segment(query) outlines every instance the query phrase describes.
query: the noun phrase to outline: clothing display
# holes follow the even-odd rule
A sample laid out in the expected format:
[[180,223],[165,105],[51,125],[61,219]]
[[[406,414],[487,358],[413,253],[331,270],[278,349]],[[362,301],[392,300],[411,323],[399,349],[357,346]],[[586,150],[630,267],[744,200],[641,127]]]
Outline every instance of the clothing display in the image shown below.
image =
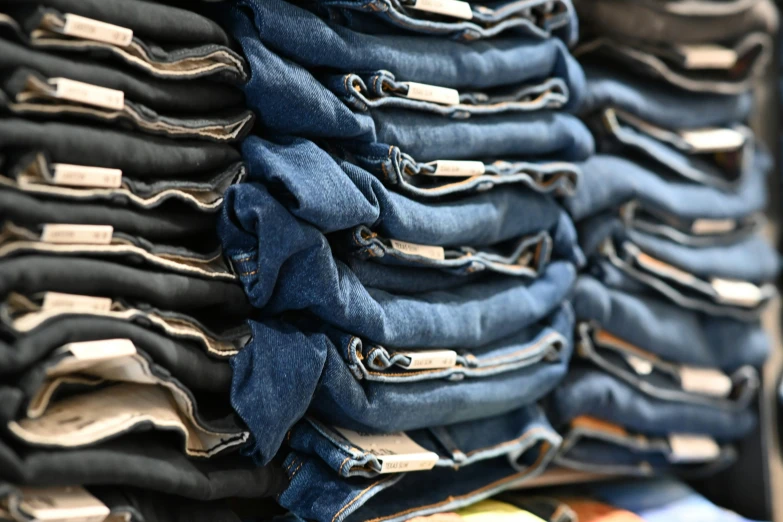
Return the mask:
[[374,522],[628,522],[670,520],[748,522],[680,481],[713,477],[743,457],[736,445],[758,429],[763,367],[774,344],[759,319],[778,294],[779,254],[766,237],[767,180],[775,161],[749,121],[759,104],[752,91],[770,63],[779,20],[770,0],[0,0],[0,450],[0,520],[75,522],[259,521]]

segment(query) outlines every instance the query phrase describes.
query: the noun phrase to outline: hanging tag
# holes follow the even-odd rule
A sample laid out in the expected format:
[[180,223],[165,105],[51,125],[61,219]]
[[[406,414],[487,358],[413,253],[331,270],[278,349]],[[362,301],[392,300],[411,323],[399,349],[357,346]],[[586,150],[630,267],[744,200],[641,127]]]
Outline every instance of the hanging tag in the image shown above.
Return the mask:
[[683,434],[670,434],[669,439],[671,453],[668,458],[671,462],[676,463],[708,462],[714,460],[720,456],[720,447],[714,439],[706,436]]
[[64,78],[53,78],[48,82],[55,86],[55,98],[62,99],[93,106],[114,110],[120,110],[124,108],[124,92],[117,90],[106,88]]
[[426,450],[404,433],[384,434],[372,434],[360,433],[340,428],[334,428],[339,432],[351,443],[376,457],[381,465],[381,474],[407,472],[433,469],[439,458],[437,454]]
[[445,251],[442,247],[421,245],[392,239],[390,242],[393,248],[407,254],[419,256],[435,260],[445,260]]
[[133,39],[133,32],[131,29],[72,14],[68,12],[65,16],[65,22],[62,31],[63,34],[84,39],[107,43],[123,47],[130,45]]
[[717,295],[717,300],[722,303],[752,308],[759,306],[763,299],[763,294],[761,288],[754,284],[748,282],[715,278],[711,280],[711,284]]
[[470,4],[467,2],[456,0],[417,0],[411,8],[419,10],[443,15],[461,19],[470,20],[474,17]]
[[486,168],[483,162],[476,161],[440,160],[427,164],[436,166],[434,172],[425,172],[426,175],[444,177],[468,177],[479,176],[485,174]]
[[736,220],[728,219],[696,219],[691,226],[691,232],[697,235],[705,235],[724,234],[732,232],[737,229],[738,225]]
[[745,145],[746,137],[744,134],[736,130],[727,128],[716,128],[714,129],[707,129],[683,131],[679,133],[683,140],[690,145],[695,153],[706,153],[729,152],[737,151]]
[[60,311],[98,313],[107,313],[111,310],[112,302],[111,298],[105,298],[68,294],[53,292],[46,292],[43,299],[42,310],[47,311],[55,310]]
[[18,508],[36,522],[103,522],[110,514],[110,509],[99,500],[82,487],[74,486],[70,487],[48,488],[19,488],[23,495]]
[[42,242],[55,244],[76,244],[107,245],[111,243],[113,232],[113,227],[106,225],[84,225],[62,224],[45,224],[40,239]]
[[733,388],[732,379],[717,369],[682,366],[680,369],[680,380],[683,390],[694,393],[722,398],[726,398],[730,395]]
[[411,359],[408,366],[402,367],[407,370],[437,369],[450,368],[455,367],[457,360],[457,352],[450,350],[430,350],[432,351],[410,352],[405,352],[401,354]]
[[435,86],[412,82],[400,82],[408,87],[407,98],[417,100],[430,102],[448,106],[459,105],[460,103],[459,92],[454,89]]
[[53,169],[53,181],[54,185],[85,187],[96,188],[119,188],[122,183],[122,171],[118,169],[94,167],[58,163],[52,165]]
[[734,50],[716,45],[710,44],[695,44],[693,45],[680,45],[676,47],[683,59],[683,66],[688,69],[731,69],[736,65],[738,58],[737,54]]

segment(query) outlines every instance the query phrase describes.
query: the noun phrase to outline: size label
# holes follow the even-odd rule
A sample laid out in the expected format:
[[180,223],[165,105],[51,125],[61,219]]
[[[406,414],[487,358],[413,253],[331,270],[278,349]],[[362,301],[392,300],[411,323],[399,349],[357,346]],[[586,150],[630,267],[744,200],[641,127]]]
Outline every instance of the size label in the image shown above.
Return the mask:
[[104,362],[133,356],[137,353],[135,346],[130,339],[107,339],[96,341],[70,343],[65,345],[60,349],[70,353],[71,357],[63,357],[55,366],[48,369],[46,373],[49,378],[74,373]]
[[737,130],[725,128],[718,128],[714,129],[707,129],[684,131],[680,132],[680,135],[685,142],[689,144],[696,153],[704,153],[727,152],[736,151],[744,146],[746,139],[745,135]]
[[714,439],[706,436],[679,434],[670,434],[669,441],[671,452],[669,456],[669,460],[675,463],[705,462],[714,460],[720,456],[720,447]]
[[747,307],[755,307],[759,305],[763,299],[763,295],[762,291],[757,285],[748,282],[715,278],[710,282],[717,295],[718,301],[726,304],[730,304]]
[[53,292],[47,292],[44,296],[42,307],[42,311],[50,311],[50,310],[80,312],[97,313],[107,313],[111,310],[112,302],[111,298],[105,298],[77,295]]
[[483,162],[476,161],[439,160],[428,164],[436,166],[434,172],[427,173],[427,175],[445,177],[466,177],[479,176],[485,174],[486,168]]
[[437,454],[426,450],[404,433],[384,434],[372,434],[360,433],[340,428],[334,428],[340,433],[351,443],[376,457],[381,465],[381,474],[406,472],[433,469],[439,458]]
[[467,2],[456,0],[416,0],[415,4],[411,7],[415,9],[460,19],[471,20],[473,16],[471,5]]
[[133,37],[133,32],[131,29],[68,13],[65,16],[65,21],[62,33],[66,35],[110,44],[122,47],[126,47],[131,44]]
[[689,392],[718,397],[725,398],[730,395],[733,388],[733,383],[729,377],[717,369],[684,366],[680,368],[680,378],[682,389]]
[[48,81],[55,86],[55,92],[54,96],[59,99],[62,99],[93,106],[116,110],[121,110],[124,106],[124,92],[118,90],[110,89],[64,78],[54,78]]
[[454,89],[435,86],[412,82],[401,82],[408,87],[407,98],[417,100],[430,102],[450,106],[460,104],[459,92]]
[[450,350],[430,350],[432,351],[410,352],[406,352],[402,354],[410,359],[409,365],[403,368],[410,370],[435,369],[450,368],[455,366],[457,361],[457,352]]
[[725,234],[736,230],[738,221],[730,219],[697,219],[692,223],[691,232],[697,235]]
[[113,232],[113,227],[106,225],[84,225],[62,224],[47,224],[43,226],[43,231],[40,238],[42,242],[57,244],[76,244],[107,245],[111,243]]
[[83,488],[76,486],[69,487],[49,488],[20,488],[22,498],[19,506],[20,510],[36,521],[43,522],[103,522],[110,514],[110,509],[99,500]]
[[435,260],[445,260],[445,251],[443,247],[422,245],[396,240],[390,240],[392,247],[395,249],[405,253]]
[[118,169],[105,168],[66,164],[57,163],[52,165],[53,169],[53,181],[54,185],[98,188],[119,188],[122,183],[122,171]]

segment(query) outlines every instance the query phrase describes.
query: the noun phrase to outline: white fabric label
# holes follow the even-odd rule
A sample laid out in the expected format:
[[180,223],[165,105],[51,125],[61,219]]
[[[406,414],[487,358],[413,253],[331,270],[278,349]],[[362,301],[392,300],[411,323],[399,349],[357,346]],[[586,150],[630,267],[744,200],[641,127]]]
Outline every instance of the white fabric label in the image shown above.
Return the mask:
[[42,308],[43,311],[55,310],[60,311],[99,313],[107,313],[111,310],[112,302],[111,298],[105,298],[68,294],[53,292],[47,292],[44,296]]
[[730,69],[735,66],[738,58],[737,53],[732,49],[727,48],[712,44],[695,44],[693,45],[680,45],[678,48],[684,59],[684,66],[689,69]]
[[642,376],[651,374],[654,368],[653,364],[649,361],[640,357],[633,355],[629,354],[625,354],[625,358],[627,362],[633,369],[637,374]]
[[47,369],[46,375],[50,378],[75,373],[110,360],[121,359],[137,354],[135,346],[130,339],[108,339],[95,341],[70,343],[65,345],[60,349],[70,353],[70,357],[65,357],[59,360],[56,365]]
[[83,244],[106,245],[111,243],[113,232],[113,227],[108,225],[84,225],[62,224],[47,224],[43,226],[43,231],[40,238],[42,242],[58,244]]
[[702,153],[727,152],[738,150],[744,146],[746,138],[744,134],[736,130],[727,128],[716,128],[714,129],[705,129],[685,131],[679,132],[682,139],[690,145],[695,152]]
[[644,268],[653,272],[654,273],[668,277],[686,284],[696,282],[697,278],[691,274],[671,265],[656,259],[644,253],[639,253],[636,258],[640,265]]
[[761,289],[753,283],[742,281],[730,280],[716,278],[711,280],[711,284],[717,295],[718,300],[723,303],[749,307],[755,307],[759,305],[763,299],[763,294]]
[[432,176],[449,177],[466,177],[479,176],[484,174],[486,170],[484,163],[477,161],[438,160],[429,164],[435,166],[435,171],[427,174]]
[[376,457],[381,465],[381,473],[397,473],[433,469],[439,458],[437,454],[426,450],[404,433],[384,434],[366,434],[340,428],[334,428],[353,444]]
[[401,82],[408,87],[407,98],[417,100],[430,102],[450,106],[460,104],[459,92],[454,89],[435,86],[412,82]]
[[471,5],[467,2],[456,0],[417,0],[411,8],[419,10],[467,20],[471,20],[473,16]]
[[706,436],[679,434],[670,434],[669,441],[671,452],[669,460],[675,463],[705,462],[714,460],[720,456],[720,447],[714,439]]
[[130,29],[69,13],[65,14],[65,21],[62,33],[66,35],[110,44],[122,47],[127,47],[132,41],[134,32]]
[[737,221],[730,219],[696,219],[691,226],[691,232],[697,235],[707,235],[733,232],[737,227]]
[[49,488],[20,488],[22,498],[19,508],[34,520],[40,522],[102,522],[110,515],[110,509],[99,500],[83,488],[78,486]]
[[68,164],[58,164],[52,164],[53,170],[53,181],[54,185],[85,187],[100,188],[119,188],[122,183],[122,171],[118,169],[94,167]]
[[434,369],[448,368],[455,367],[457,360],[457,352],[450,350],[429,350],[431,351],[411,352],[405,352],[404,355],[410,359],[409,365],[403,368],[409,370]]
[[732,380],[726,375],[717,369],[684,366],[680,368],[680,378],[682,389],[689,392],[718,397],[725,398],[729,396],[733,388]]
[[117,90],[106,88],[64,78],[54,78],[49,81],[55,86],[55,96],[56,98],[113,110],[120,110],[124,108],[124,92]]
[[445,251],[443,247],[421,245],[392,239],[390,241],[393,248],[405,253],[435,260],[445,260]]

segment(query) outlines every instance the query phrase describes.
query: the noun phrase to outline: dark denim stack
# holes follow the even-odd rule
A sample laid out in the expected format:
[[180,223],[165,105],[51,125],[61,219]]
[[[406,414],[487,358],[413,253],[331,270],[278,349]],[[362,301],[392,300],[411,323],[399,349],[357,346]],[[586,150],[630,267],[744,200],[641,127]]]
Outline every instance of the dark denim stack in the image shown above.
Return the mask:
[[221,13],[242,47],[252,70],[244,92],[259,121],[258,133],[242,143],[249,179],[228,190],[219,228],[224,248],[255,309],[251,341],[233,360],[232,404],[253,433],[248,452],[262,465],[279,455],[291,483],[278,501],[300,517],[317,520],[399,520],[458,508],[534,478],[551,460],[561,440],[537,402],[564,378],[572,352],[573,310],[568,299],[584,259],[573,224],[561,203],[578,189],[581,163],[594,153],[593,135],[573,113],[584,97],[584,72],[568,51],[578,32],[571,2],[539,0],[476,2],[385,0],[241,0]]
[[735,459],[731,443],[751,433],[757,421],[753,403],[759,384],[758,371],[766,358],[770,345],[758,318],[776,292],[773,282],[779,270],[779,256],[762,234],[767,172],[771,165],[770,156],[745,124],[753,107],[752,87],[770,58],[771,33],[777,26],[776,8],[767,0],[731,0],[716,2],[697,0],[587,0],[576,2],[584,37],[575,51],[586,71],[587,93],[578,112],[594,133],[598,154],[582,164],[582,184],[566,205],[575,221],[588,266],[576,285],[573,301],[577,319],[575,357],[566,379],[547,401],[550,419],[566,439],[555,461],[561,465],[589,471],[642,474],[671,470],[687,474],[709,473]]
[[[229,362],[251,335],[244,321],[251,309],[238,278],[224,258],[215,227],[226,189],[246,175],[236,143],[248,133],[256,118],[245,106],[240,85],[247,80],[247,65],[218,24],[189,10],[140,0],[11,0],[0,3],[0,285],[0,519],[27,520],[50,516],[45,511],[74,499],[98,510],[112,509],[78,487],[85,486],[112,505],[160,505],[146,489],[175,504],[186,498],[209,501],[233,497],[261,497],[276,494],[285,480],[281,472],[257,467],[237,451],[250,434],[230,405],[231,370]],[[111,486],[131,488],[124,497]],[[220,512],[219,504],[204,509]]]

